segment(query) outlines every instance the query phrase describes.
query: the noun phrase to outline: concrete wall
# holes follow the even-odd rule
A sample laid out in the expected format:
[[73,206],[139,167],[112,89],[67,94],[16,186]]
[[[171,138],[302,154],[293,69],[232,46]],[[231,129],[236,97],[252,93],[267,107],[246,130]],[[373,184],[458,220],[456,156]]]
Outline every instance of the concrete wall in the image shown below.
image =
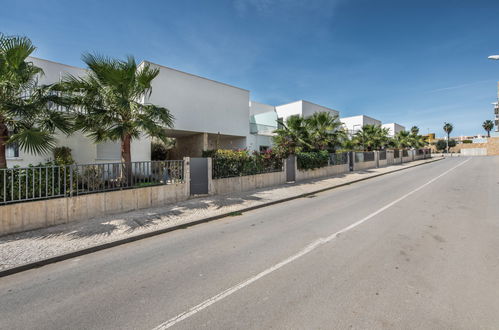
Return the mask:
[[[93,143],[91,139],[85,136],[80,132],[75,132],[69,137],[60,132],[55,135],[56,141],[56,146],[61,147],[71,147],[72,155],[76,163],[81,164],[85,164],[111,162],[117,162],[121,161],[121,157],[98,157],[97,152],[98,145]],[[35,165],[53,160],[53,155],[51,152],[37,155],[19,150],[19,157],[7,159],[7,164],[9,168],[15,166],[26,167],[30,165]],[[132,161],[151,161],[151,138],[144,135],[137,139],[132,141],[131,145]],[[104,143],[117,149],[119,156],[120,154],[121,146],[120,142],[108,142]]]
[[326,177],[333,176],[349,172],[349,167],[349,164],[329,166],[311,170],[296,170],[296,182],[309,179],[320,178]]
[[370,161],[364,162],[354,163],[354,171],[361,170],[363,170],[371,168],[376,168],[376,160],[372,161]]
[[390,123],[381,125],[382,127],[383,128],[388,128],[389,132],[389,135],[393,137],[394,136],[399,132],[405,130],[405,127],[399,124],[395,123]]
[[485,148],[464,148],[466,149],[461,149],[461,155],[466,156],[487,156],[487,149]]
[[289,117],[293,115],[297,115],[301,116],[302,114],[302,102],[300,101],[296,101],[294,102],[277,106],[275,107],[278,118],[282,118],[285,122],[287,117]]
[[331,116],[339,116],[339,111],[323,106],[319,105],[303,100],[302,101],[302,113],[303,117],[308,117],[314,114],[315,113],[322,112],[326,112],[330,113]]
[[152,81],[152,95],[144,101],[168,108],[174,117],[174,129],[177,130],[216,134],[220,132],[221,134],[245,137],[249,134],[249,110],[250,106],[249,91],[205,78],[155,64],[150,64],[154,68],[158,68],[161,73]]
[[110,214],[130,211],[138,209],[161,206],[165,204],[179,202],[185,200],[189,197],[189,183],[184,183],[173,184],[107,192],[70,197],[19,203],[0,206],[0,235],[46,227],[59,224],[99,217]]
[[463,153],[463,149],[468,149],[485,148],[487,152],[487,155],[499,155],[499,137],[489,137],[491,138],[487,138],[487,142],[485,143],[460,144],[459,144],[455,147],[450,149],[453,152],[459,152]]
[[249,150],[259,151],[261,145],[262,146],[273,148],[273,143],[272,136],[268,135],[251,134],[246,140],[247,146]]
[[340,118],[340,120],[348,131],[352,134],[361,129],[363,126],[368,125],[382,125],[381,121],[368,116],[363,115],[360,115],[356,116],[346,117]]
[[253,175],[218,179],[212,179],[209,183],[209,190],[210,194],[225,194],[234,193],[252,190],[260,188],[278,185],[286,183],[286,174],[284,170],[280,172],[277,172]]
[[299,100],[288,104],[280,105],[275,107],[278,117],[284,120],[289,117],[293,115],[297,115],[305,117],[308,117],[312,115],[317,112],[328,112],[334,116],[340,115],[338,111],[303,100]]

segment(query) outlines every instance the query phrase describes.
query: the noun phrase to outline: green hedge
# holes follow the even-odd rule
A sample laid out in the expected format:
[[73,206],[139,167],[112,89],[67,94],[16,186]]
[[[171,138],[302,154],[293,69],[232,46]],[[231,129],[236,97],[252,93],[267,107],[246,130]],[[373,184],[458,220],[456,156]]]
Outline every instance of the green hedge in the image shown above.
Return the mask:
[[283,167],[283,160],[276,154],[270,150],[263,153],[256,152],[252,153],[246,150],[211,150],[203,152],[203,156],[208,157],[212,157],[213,164],[212,165],[213,170],[212,177],[215,178],[222,178],[242,176],[273,172],[282,171]]
[[320,151],[316,152],[300,152],[296,154],[297,158],[297,168],[301,170],[309,170],[324,167],[328,165],[329,157],[329,153],[326,151]]

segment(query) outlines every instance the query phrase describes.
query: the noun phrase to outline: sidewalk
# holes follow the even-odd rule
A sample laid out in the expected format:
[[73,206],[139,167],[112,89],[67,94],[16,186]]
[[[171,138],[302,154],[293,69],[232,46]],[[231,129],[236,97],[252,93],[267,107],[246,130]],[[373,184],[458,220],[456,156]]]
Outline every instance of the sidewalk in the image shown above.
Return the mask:
[[[441,157],[386,167],[355,172],[329,178],[304,181],[236,194],[212,196],[192,199],[180,203],[108,216],[94,219],[71,223],[0,237],[0,276],[7,275],[6,270],[21,271],[13,269],[22,266],[26,269],[76,256],[78,252],[82,254],[131,241],[174,229],[179,226],[208,221],[228,215],[233,212],[244,211],[284,201],[362,180],[441,159]],[[50,257],[55,259],[47,261]]]

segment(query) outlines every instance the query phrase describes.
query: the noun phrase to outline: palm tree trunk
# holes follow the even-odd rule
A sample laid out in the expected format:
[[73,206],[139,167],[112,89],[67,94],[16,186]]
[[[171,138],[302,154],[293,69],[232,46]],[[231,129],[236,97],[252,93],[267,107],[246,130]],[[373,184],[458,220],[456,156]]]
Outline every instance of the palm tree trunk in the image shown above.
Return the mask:
[[8,136],[8,130],[7,126],[3,123],[0,123],[0,168],[7,168],[6,151],[6,147]]
[[450,134],[451,133],[447,132],[447,153],[449,153],[449,146]]
[[487,137],[491,138],[490,137],[490,132],[491,131],[487,130]]
[[131,152],[131,136],[128,134],[122,138],[121,145],[121,155],[122,161],[124,168],[124,173],[126,178],[127,186],[131,186],[132,184],[132,178],[133,172],[132,174]]

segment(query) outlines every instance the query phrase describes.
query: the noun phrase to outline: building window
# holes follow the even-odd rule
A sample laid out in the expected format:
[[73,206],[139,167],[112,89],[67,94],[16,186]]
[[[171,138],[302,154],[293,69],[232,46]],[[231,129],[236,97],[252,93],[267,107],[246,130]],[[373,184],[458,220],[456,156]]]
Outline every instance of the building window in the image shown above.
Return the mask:
[[6,157],[9,158],[18,158],[19,156],[19,146],[17,142],[13,143],[11,143],[7,145],[6,146]]

